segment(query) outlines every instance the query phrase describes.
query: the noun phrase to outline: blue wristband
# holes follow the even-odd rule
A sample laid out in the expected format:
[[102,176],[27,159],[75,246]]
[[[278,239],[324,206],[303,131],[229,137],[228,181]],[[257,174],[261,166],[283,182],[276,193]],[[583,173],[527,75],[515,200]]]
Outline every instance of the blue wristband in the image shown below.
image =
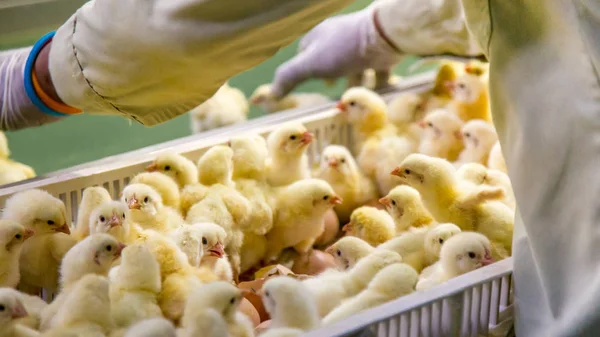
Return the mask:
[[25,90],[29,98],[36,107],[46,114],[58,117],[64,117],[69,115],[54,110],[47,106],[38,96],[35,90],[33,85],[32,74],[35,61],[39,53],[43,47],[47,44],[49,40],[53,38],[56,32],[50,32],[45,35],[36,42],[31,51],[29,55],[25,65],[24,76],[24,84]]

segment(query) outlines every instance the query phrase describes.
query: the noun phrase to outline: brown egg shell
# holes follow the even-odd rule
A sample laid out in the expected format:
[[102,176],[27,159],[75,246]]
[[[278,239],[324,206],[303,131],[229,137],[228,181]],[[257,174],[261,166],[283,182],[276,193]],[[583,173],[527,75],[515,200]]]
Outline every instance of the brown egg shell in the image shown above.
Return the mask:
[[246,315],[252,322],[254,327],[257,327],[261,322],[260,316],[257,310],[254,306],[248,299],[244,298],[243,298],[239,306],[238,311],[239,311]]
[[270,328],[271,320],[268,320],[261,323],[261,324],[256,327],[254,331],[257,336],[264,332]]
[[241,282],[238,286],[239,289],[245,290],[243,293],[244,297],[253,305],[257,312],[259,316],[260,322],[262,322],[271,319],[263,304],[261,296],[258,293],[262,287],[265,281],[264,279],[257,279],[257,280],[245,282]]
[[338,234],[339,230],[339,220],[337,215],[333,209],[331,209],[325,213],[324,218],[324,230],[320,237],[315,241],[315,245],[320,247],[327,246],[333,242],[336,238]]
[[317,275],[330,268],[335,268],[335,260],[331,255],[319,250],[313,250],[308,253],[300,255],[296,258],[293,265],[292,270],[295,274],[313,275]]

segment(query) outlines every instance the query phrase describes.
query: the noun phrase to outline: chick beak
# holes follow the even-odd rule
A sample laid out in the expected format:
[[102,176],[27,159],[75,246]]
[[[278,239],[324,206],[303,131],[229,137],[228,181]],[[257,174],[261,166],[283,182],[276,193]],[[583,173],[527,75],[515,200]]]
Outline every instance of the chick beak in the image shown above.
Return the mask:
[[313,139],[313,134],[307,131],[302,134],[301,142],[306,145],[310,144],[311,143]]
[[397,176],[403,178],[405,177],[402,170],[401,166],[397,166],[391,173],[391,175]]
[[222,258],[224,255],[224,247],[221,242],[217,242],[214,246],[209,249],[209,251],[210,255],[215,257]]
[[154,172],[158,170],[158,165],[155,163],[153,163],[151,164],[144,169],[148,172]]
[[338,101],[336,107],[336,108],[342,112],[347,112],[347,105],[341,101]]
[[110,228],[114,228],[122,225],[122,221],[120,217],[115,214],[114,213],[112,217],[109,221],[108,224]]
[[66,223],[61,226],[55,229],[54,231],[59,233],[63,233],[69,235],[70,235],[70,229],[67,223]]
[[342,231],[348,233],[346,232],[350,232],[352,229],[352,224],[350,223],[348,223],[342,227]]
[[329,159],[328,164],[330,168],[337,168],[339,164],[339,161],[336,159]]
[[495,262],[489,251],[486,250],[485,254],[482,260],[482,265],[485,266],[489,265]]
[[12,313],[12,318],[15,319],[23,318],[28,316],[28,314],[26,310],[23,305],[19,304],[17,306],[13,308]]
[[379,203],[387,207],[391,206],[390,205],[390,199],[388,197],[384,197],[380,199],[379,198]]
[[426,122],[423,120],[422,120],[417,123],[419,127],[424,128],[427,126]]
[[254,96],[250,98],[250,103],[254,105],[256,105],[262,103],[264,101],[264,97],[262,96]]
[[30,229],[26,229],[23,236],[23,240],[26,240],[31,237],[35,235],[35,232],[34,231]]
[[334,205],[337,205],[342,204],[343,201],[341,197],[337,196],[334,196],[330,199],[330,203]]
[[462,139],[462,133],[460,131],[456,130],[454,133],[454,135],[458,140]]
[[114,254],[115,258],[115,259],[121,256],[122,251],[127,247],[126,245],[122,243],[118,243],[118,245],[116,249]]
[[444,84],[444,86],[447,90],[452,91],[455,89],[455,82],[453,81],[445,81]]
[[332,255],[333,255],[333,246],[328,247],[325,251],[325,253]]
[[138,200],[134,197],[133,197],[129,200],[128,205],[129,209],[133,209],[137,210],[141,209],[141,205]]

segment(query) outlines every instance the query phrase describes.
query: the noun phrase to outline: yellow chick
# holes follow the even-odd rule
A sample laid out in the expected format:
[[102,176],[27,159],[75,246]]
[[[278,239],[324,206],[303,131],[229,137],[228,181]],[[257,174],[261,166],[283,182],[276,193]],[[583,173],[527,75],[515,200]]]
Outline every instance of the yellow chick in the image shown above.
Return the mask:
[[77,243],[76,239],[70,236],[70,229],[68,224],[65,206],[62,201],[41,190],[33,189],[14,194],[5,202],[5,206],[2,212],[2,219],[14,221],[35,232],[34,236],[25,241],[22,248],[19,262],[20,278],[19,289],[33,295],[38,294],[42,288],[51,293],[55,291],[58,285],[58,271],[60,262],[67,251]]
[[144,172],[134,176],[130,183],[131,184],[144,184],[151,187],[160,194],[162,201],[164,205],[173,209],[174,210],[179,210],[180,206],[180,195],[179,188],[176,182],[168,176],[159,172]]
[[181,191],[180,208],[182,216],[186,217],[188,212],[190,208],[198,202],[205,198],[210,188],[206,186],[199,184],[192,184],[184,187]]
[[317,179],[306,179],[294,183],[281,189],[277,195],[276,206],[277,212],[272,230],[267,235],[267,247],[266,261],[274,260],[284,248],[293,247],[299,253],[307,253],[312,247],[315,241],[324,231],[323,218],[327,211],[342,202],[341,198],[335,194],[332,188],[327,182]]
[[164,205],[161,195],[155,189],[148,185],[144,184],[129,184],[123,191],[121,199],[128,207],[127,217],[131,222],[139,225],[144,229],[153,229],[165,233],[185,223],[179,213],[174,209]]
[[96,207],[103,203],[111,201],[112,199],[109,193],[105,188],[98,186],[94,186],[84,189],[78,209],[76,224],[73,235],[77,240],[81,240],[89,235],[90,226],[89,221],[91,213]]
[[134,241],[130,228],[131,226],[126,216],[127,211],[127,207],[122,201],[109,201],[98,206],[92,211],[88,222],[90,227],[89,230],[90,235],[98,233],[105,233],[111,235],[120,242],[127,244]]
[[252,105],[258,106],[264,110],[268,114],[284,110],[302,108],[312,107],[326,104],[332,101],[326,96],[316,93],[291,93],[286,96],[279,99],[274,98],[271,93],[272,88],[271,84],[262,84],[254,91],[249,100]]
[[505,205],[497,201],[485,202],[491,200],[497,200],[504,197],[504,192],[501,188],[482,185],[478,186],[461,184],[451,163],[442,159],[430,157],[420,154],[411,154],[392,173],[402,178],[404,182],[415,188],[420,193],[427,208],[438,221],[455,223],[463,230],[477,231],[487,236],[492,241],[492,255],[498,260],[510,256],[512,244],[512,235],[514,223],[514,213]]
[[488,87],[485,77],[481,77],[469,73],[465,73],[454,80],[449,82],[448,85],[451,89],[452,93],[452,100],[448,107],[449,110],[454,112],[459,118],[465,122],[475,119],[480,119],[488,122],[492,122],[491,110],[490,109]]
[[405,93],[400,93],[392,99],[388,105],[388,117],[390,122],[396,126],[399,135],[404,136],[411,140],[417,146],[420,141],[422,130],[418,125],[418,122],[424,117],[426,100],[420,95],[413,92],[407,92]]
[[355,210],[351,215],[350,222],[343,227],[343,231],[346,232],[346,235],[355,236],[362,239],[371,245],[375,247],[389,240],[395,236],[394,221],[392,217],[386,212],[370,206],[364,206]]
[[315,301],[309,289],[301,281],[285,276],[281,276],[268,279],[263,285],[261,297],[267,311],[271,318],[270,328],[274,329],[281,328],[292,328],[299,329],[303,331],[309,331],[318,327],[320,322],[320,319]]
[[234,124],[241,123],[247,120],[247,115],[249,111],[249,105],[243,92],[236,88],[230,87],[226,82],[213,96],[200,105],[189,112],[191,131],[197,133]]
[[34,235],[34,233],[31,229],[27,229],[18,223],[11,220],[0,220],[0,287],[6,287],[15,288],[19,282],[20,277],[19,268],[19,261],[22,248],[25,241]]
[[453,278],[490,264],[494,262],[490,252],[491,251],[490,242],[484,235],[473,232],[464,232],[455,235],[448,239],[441,248],[440,257],[440,267],[433,273],[429,277],[420,279],[416,287],[417,290],[425,290],[433,287]]
[[8,184],[13,183],[24,180],[34,178],[36,175],[35,171],[31,167],[21,163],[9,159],[10,152],[7,139],[4,133],[0,131],[0,185]]
[[323,320],[323,324],[326,325],[336,322],[365,310],[378,306],[414,292],[418,277],[417,272],[409,265],[402,263],[390,265],[378,272],[368,285],[366,289],[362,291],[357,295],[345,301],[328,314]]
[[[178,337],[177,332],[175,328],[171,322],[161,317],[160,317],[143,320],[131,326],[125,333],[123,337]],[[183,337],[192,337],[187,335],[186,335],[185,335],[179,337]]]
[[177,184],[180,189],[189,185],[193,185],[198,183],[198,170],[192,161],[182,155],[170,152],[166,152],[158,155],[154,161],[146,168],[146,171],[151,172],[160,172],[172,178]]
[[169,232],[168,235],[177,245],[182,252],[186,255],[191,266],[195,267],[199,267],[203,252],[202,247],[202,233],[196,226],[188,225],[183,225]]
[[379,202],[384,205],[394,220],[396,235],[409,231],[422,229],[430,226],[434,224],[435,220],[424,205],[420,195],[418,191],[411,187],[406,185],[396,186],[387,196],[380,199]]
[[233,150],[227,146],[221,145],[212,147],[201,156],[197,164],[199,175],[199,183],[206,186],[211,186],[217,184],[233,187],[234,185],[232,178],[233,172]]
[[508,173],[506,163],[502,153],[501,146],[498,140],[494,145],[490,151],[488,158],[487,166],[492,169],[496,169],[505,173]]
[[[184,314],[182,326],[177,333],[177,337],[194,337],[198,336],[215,337],[222,337],[228,335],[228,326],[222,314],[213,309],[207,308],[204,307],[204,303],[198,303],[193,301],[189,301]],[[139,337],[145,337],[145,335]]]
[[140,237],[139,242],[145,244],[150,250],[160,266],[162,288],[158,298],[158,302],[164,317],[174,322],[178,322],[182,315],[187,299],[193,291],[199,287],[204,283],[216,281],[217,277],[211,271],[205,268],[195,268],[190,265],[186,255],[168,238],[155,231],[147,230]]
[[377,192],[371,180],[366,177],[359,169],[357,164],[350,152],[346,147],[338,145],[329,145],[322,152],[320,165],[315,177],[327,181],[338,195],[345,201],[341,205],[336,205],[334,209],[340,221],[347,222],[350,218],[352,211],[368,202],[377,198]]
[[463,123],[458,117],[448,110],[443,109],[439,109],[431,112],[418,124],[424,129],[418,151],[420,153],[430,156],[443,158],[454,162],[463,149],[463,145],[462,138],[459,136]]
[[374,248],[365,241],[359,238],[351,236],[347,236],[342,238],[326,249],[326,253],[332,255],[339,270],[344,271],[350,269],[361,259],[373,252],[375,248]]
[[461,165],[474,162],[474,163],[487,164],[488,160],[488,156],[492,148],[498,139],[496,132],[493,126],[486,121],[474,119],[464,124],[460,132],[460,136],[465,147],[454,164],[458,167]]
[[359,261],[353,268],[345,272],[340,272],[332,273],[327,271],[313,278],[309,279],[303,281],[315,298],[316,300],[320,316],[324,317],[345,300],[356,295],[366,288],[369,283],[377,273],[387,266],[394,264],[401,263],[402,259],[397,253],[386,250],[377,250]]
[[92,274],[83,277],[74,287],[67,297],[55,317],[56,327],[44,333],[44,336],[55,337],[73,336],[76,337],[99,337],[107,335],[111,330],[113,325],[110,308],[109,291],[109,283],[106,277]]
[[272,186],[280,186],[287,185],[299,180],[310,178],[310,173],[306,151],[314,136],[301,124],[297,123],[289,123],[283,125],[268,135],[267,143],[269,154],[266,162],[267,180]]
[[119,258],[123,249],[125,246],[109,235],[100,233],[91,235],[86,238],[77,244],[65,255],[60,268],[60,293],[42,312],[41,317],[40,330],[44,331],[57,326],[55,319],[57,313],[64,304],[68,295],[79,281],[86,275],[93,274],[107,276],[113,262]]
[[225,253],[225,245],[222,243],[226,242],[227,234],[223,228],[213,223],[198,223],[191,226],[196,228],[200,234],[201,242],[201,258],[200,265],[213,271],[216,276],[221,280],[231,282],[233,281],[233,273],[231,264],[229,262]]
[[[23,317],[15,318],[12,323],[22,325],[32,329],[38,330],[41,318],[41,313],[48,305],[43,299],[38,296],[28,295],[11,288],[0,288],[0,299],[4,293],[5,294],[12,297],[17,297],[24,307],[27,312],[27,316]],[[2,322],[0,318],[0,326],[4,326]],[[0,333],[0,336],[5,336]]]
[[263,181],[266,179],[265,163],[269,153],[268,150],[266,140],[259,135],[247,135],[243,136],[236,136],[231,138],[228,143],[233,152],[233,180],[248,179]]
[[141,244],[135,244],[125,248],[122,253],[121,263],[113,274],[111,270],[109,297],[110,295],[111,312],[114,322],[117,327],[128,327],[133,324],[146,319],[157,317],[162,317],[162,313],[158,303],[158,296],[161,290],[160,266],[148,248]]
[[504,197],[500,201],[507,205],[510,209],[515,210],[516,206],[516,202],[509,177],[502,171],[492,169],[488,169],[482,165],[474,163],[462,165],[457,171],[457,176],[460,178],[476,185],[484,185],[502,188],[504,192]]
[[22,302],[17,292],[13,290],[5,288],[1,288],[0,291],[0,307],[4,309],[0,313],[0,336],[13,337],[30,337],[39,336],[40,333],[24,325],[20,324],[20,320],[26,318],[29,314]]
[[211,309],[215,311],[224,319],[227,326],[228,335],[232,337],[249,337],[254,336],[252,323],[247,316],[237,310],[243,298],[241,291],[237,287],[227,282],[219,281],[204,285],[196,290],[196,291],[191,297],[186,307],[184,319],[183,323],[184,329],[194,325],[192,319],[196,316],[203,313],[202,311]]

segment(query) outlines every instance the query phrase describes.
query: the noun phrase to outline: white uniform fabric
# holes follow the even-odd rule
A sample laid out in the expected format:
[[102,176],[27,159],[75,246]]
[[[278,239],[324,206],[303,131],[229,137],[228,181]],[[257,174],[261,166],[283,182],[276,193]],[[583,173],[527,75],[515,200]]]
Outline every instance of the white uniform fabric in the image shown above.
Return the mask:
[[92,114],[118,114],[149,126],[164,122],[188,111],[213,95],[227,79],[262,62],[322,20],[348,4],[352,0],[256,0],[92,0],[79,9],[56,33],[52,45],[49,62],[50,74],[59,96],[64,102]]
[[493,114],[521,215],[516,224],[513,245],[517,317],[516,336],[535,337],[600,336],[600,89],[597,69],[600,64],[600,2],[591,0],[570,1],[566,0],[463,0],[469,26],[490,59],[490,89]]

